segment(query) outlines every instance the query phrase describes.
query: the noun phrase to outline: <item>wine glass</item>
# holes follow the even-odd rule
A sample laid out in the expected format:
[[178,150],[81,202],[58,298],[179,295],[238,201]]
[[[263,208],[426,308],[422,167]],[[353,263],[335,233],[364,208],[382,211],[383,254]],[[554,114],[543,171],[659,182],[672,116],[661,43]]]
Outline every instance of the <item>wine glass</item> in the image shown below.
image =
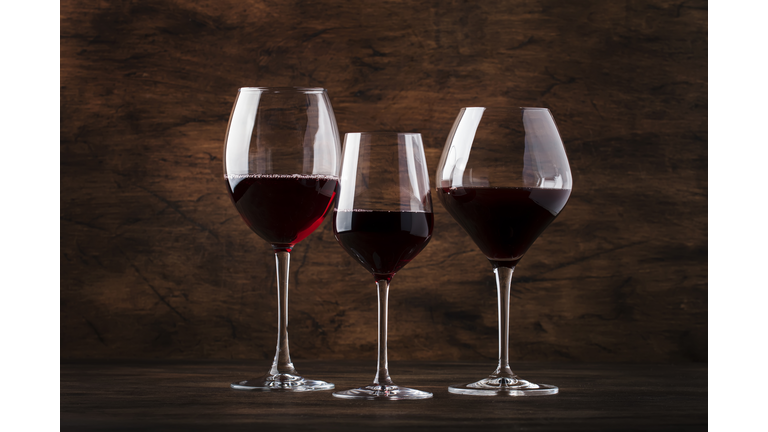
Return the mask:
[[349,133],[345,135],[339,200],[333,216],[334,233],[341,247],[373,275],[378,292],[378,359],[377,372],[372,384],[358,388],[332,393],[336,397],[354,399],[390,400],[431,398],[433,393],[396,386],[389,375],[387,353],[388,291],[393,276],[424,249],[431,237],[434,222],[427,170],[421,135],[417,133]]
[[527,396],[557,394],[558,388],[551,385],[531,383],[518,377],[509,367],[509,309],[511,280],[515,267],[535,240],[563,209],[571,193],[572,181],[568,160],[553,117],[547,108],[497,108],[471,107],[461,109],[446,142],[436,174],[437,192],[440,201],[456,221],[460,224],[491,263],[496,277],[498,296],[499,359],[498,368],[488,377],[476,382],[449,386],[449,392],[457,394]]
[[288,283],[290,254],[295,245],[312,233],[322,222],[330,209],[338,191],[338,177],[340,166],[340,140],[334,115],[326,90],[321,88],[248,87],[240,89],[231,114],[224,146],[224,178],[230,197],[246,224],[259,236],[271,244],[276,258],[278,302],[278,333],[276,353],[271,370],[263,377],[231,383],[232,389],[249,390],[312,391],[333,389],[334,385],[324,381],[306,379],[297,373],[290,358],[287,327],[288,321]]

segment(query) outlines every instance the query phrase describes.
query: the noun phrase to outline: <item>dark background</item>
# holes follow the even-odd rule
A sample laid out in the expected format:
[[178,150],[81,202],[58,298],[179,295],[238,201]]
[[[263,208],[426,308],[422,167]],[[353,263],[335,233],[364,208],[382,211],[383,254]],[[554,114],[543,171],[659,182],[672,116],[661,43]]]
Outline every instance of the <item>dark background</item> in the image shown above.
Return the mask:
[[[276,339],[275,270],[270,247],[247,228],[224,192],[221,156],[225,129],[238,86],[302,86],[327,87],[341,132],[384,129],[422,132],[432,177],[452,122],[463,105],[543,106],[552,109],[566,146],[574,176],[574,191],[567,207],[525,256],[512,281],[512,360],[623,362],[686,362],[707,360],[707,2],[631,0],[389,1],[65,1],[61,3],[61,354],[62,358],[272,358]],[[390,359],[485,360],[497,357],[495,284],[489,263],[439,204],[433,239],[424,251],[394,278],[390,300]],[[372,278],[337,245],[328,221],[295,249],[292,260],[290,306],[292,353],[295,359],[374,359],[376,339],[376,296]]]

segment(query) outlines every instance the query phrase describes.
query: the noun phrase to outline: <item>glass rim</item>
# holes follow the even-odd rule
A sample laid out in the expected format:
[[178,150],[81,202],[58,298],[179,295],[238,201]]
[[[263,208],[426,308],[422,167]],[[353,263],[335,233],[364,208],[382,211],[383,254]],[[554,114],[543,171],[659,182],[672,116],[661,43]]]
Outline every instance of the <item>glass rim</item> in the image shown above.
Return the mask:
[[389,135],[421,135],[421,133],[415,132],[402,132],[380,131],[373,131],[371,132],[349,132],[345,133],[345,137],[347,135]]
[[254,91],[272,93],[279,93],[283,92],[290,93],[303,93],[307,94],[312,93],[321,93],[326,91],[326,89],[317,87],[278,86],[273,87],[267,86],[258,86],[254,87],[242,87],[237,90],[240,92],[247,92]]
[[482,109],[505,110],[542,110],[549,111],[549,108],[539,107],[524,107],[502,106],[488,106],[484,107],[480,106],[473,106],[471,107],[462,107],[461,110],[476,109]]

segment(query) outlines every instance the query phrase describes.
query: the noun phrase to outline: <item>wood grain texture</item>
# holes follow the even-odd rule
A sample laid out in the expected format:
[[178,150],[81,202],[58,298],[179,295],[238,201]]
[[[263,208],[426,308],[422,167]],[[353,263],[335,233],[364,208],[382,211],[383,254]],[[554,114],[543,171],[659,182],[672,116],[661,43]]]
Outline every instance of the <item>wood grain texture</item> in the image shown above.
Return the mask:
[[[272,358],[276,334],[275,269],[270,247],[245,227],[223,188],[221,154],[226,125],[238,86],[300,85],[327,87],[341,131],[393,130],[422,132],[432,177],[450,127],[461,106],[479,105],[548,106],[558,122],[573,170],[574,188],[569,204],[523,259],[513,279],[512,356],[513,360],[679,362],[707,360],[707,13],[705,1],[637,0],[384,1],[124,1],[65,0],[61,6],[61,354],[65,358]],[[490,266],[460,227],[437,205],[434,237],[428,247],[394,279],[390,299],[390,358],[394,360],[488,360],[496,357],[496,292]],[[376,357],[376,295],[371,277],[336,244],[328,221],[295,249],[292,260],[289,328],[294,359],[368,359]]]
[[[228,388],[228,383],[269,367],[267,362],[213,361],[195,361],[108,363],[100,362],[66,363],[61,366],[61,431],[117,430],[124,431],[229,431],[252,430],[353,431],[430,430],[619,431],[707,431],[707,367],[698,364],[674,365],[519,364],[515,369],[522,376],[558,385],[560,394],[542,397],[476,397],[449,394],[446,385],[457,382],[468,382],[492,370],[492,366],[466,363],[416,362],[394,363],[391,369],[395,383],[432,392],[434,398],[417,401],[357,401],[334,398],[330,391],[299,393],[271,393],[234,391]],[[375,363],[342,361],[328,362],[307,361],[302,373],[331,381],[340,389],[354,388],[372,381]]]

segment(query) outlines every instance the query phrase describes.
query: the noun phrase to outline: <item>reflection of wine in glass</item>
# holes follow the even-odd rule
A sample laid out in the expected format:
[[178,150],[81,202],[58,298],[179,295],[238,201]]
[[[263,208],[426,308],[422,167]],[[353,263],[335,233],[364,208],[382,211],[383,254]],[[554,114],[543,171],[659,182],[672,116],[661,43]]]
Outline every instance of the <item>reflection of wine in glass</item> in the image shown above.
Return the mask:
[[509,296],[512,276],[515,267],[538,237],[563,209],[570,195],[572,184],[570,169],[554,120],[548,110],[539,108],[496,109],[492,108],[463,108],[460,113],[447,140],[437,171],[437,190],[439,199],[448,211],[470,236],[492,265],[496,276],[499,299],[499,366],[489,377],[476,382],[449,386],[450,393],[477,395],[500,395],[521,396],[554,394],[558,392],[558,387],[544,384],[535,384],[519,378],[509,367]]
[[413,259],[427,244],[431,236],[434,221],[425,158],[420,134],[410,133],[352,133],[345,136],[340,195],[334,215],[334,233],[341,246],[368,271],[374,276],[379,295],[379,331],[377,372],[372,384],[358,388],[334,393],[336,397],[354,399],[393,400],[431,398],[431,393],[395,385],[389,375],[387,355],[388,292],[390,283],[396,272]]
[[263,377],[232,383],[230,387],[240,390],[312,391],[333,389],[335,385],[322,381],[305,379],[296,371],[290,358],[287,328],[288,305],[287,301],[290,254],[294,246],[308,236],[321,224],[331,207],[337,194],[340,154],[338,131],[332,109],[325,90],[316,88],[275,88],[258,87],[240,89],[231,115],[226,138],[224,159],[225,181],[230,197],[246,224],[258,235],[272,245],[276,258],[278,298],[278,337],[275,359],[269,372]]

